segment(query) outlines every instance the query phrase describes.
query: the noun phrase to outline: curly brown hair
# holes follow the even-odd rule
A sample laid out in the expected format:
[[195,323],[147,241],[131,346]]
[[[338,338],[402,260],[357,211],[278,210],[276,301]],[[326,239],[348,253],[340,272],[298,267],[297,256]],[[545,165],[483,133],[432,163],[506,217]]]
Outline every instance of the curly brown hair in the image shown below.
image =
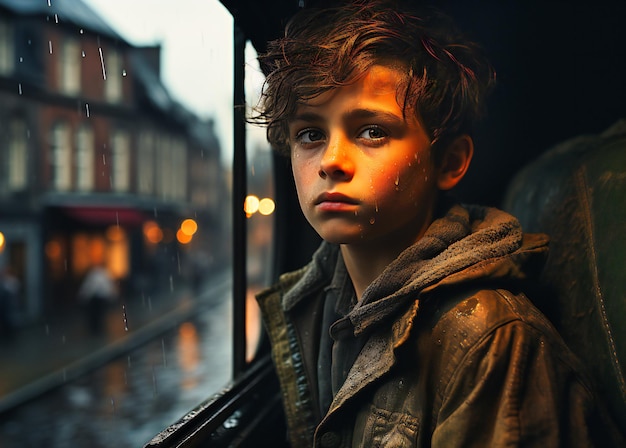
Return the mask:
[[267,52],[258,58],[267,75],[261,98],[261,107],[253,121],[267,126],[267,139],[279,151],[289,153],[288,123],[299,105],[329,90],[354,83],[374,65],[384,65],[401,69],[406,75],[404,83],[398,90],[398,100],[405,113],[415,113],[434,144],[444,146],[456,136],[471,132],[476,121],[483,113],[485,95],[495,80],[495,72],[477,45],[463,37],[447,17],[433,10],[419,12],[407,4],[392,0],[356,0],[340,6],[322,9],[304,9],[294,16],[287,25],[283,37],[269,43]]

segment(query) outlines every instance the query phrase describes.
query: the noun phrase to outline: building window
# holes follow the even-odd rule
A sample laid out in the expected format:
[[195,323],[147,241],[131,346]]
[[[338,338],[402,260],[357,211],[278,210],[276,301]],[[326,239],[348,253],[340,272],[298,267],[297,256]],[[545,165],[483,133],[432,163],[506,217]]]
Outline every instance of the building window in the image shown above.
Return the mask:
[[10,122],[9,129],[8,160],[7,166],[9,171],[6,173],[8,189],[11,192],[21,191],[27,189],[28,142],[28,133],[26,125],[24,121],[20,119],[15,119]]
[[150,195],[154,194],[154,171],[155,167],[154,158],[154,134],[148,131],[145,131],[139,136],[138,151],[138,163],[137,167],[138,171],[137,175],[138,181],[138,193],[145,195]]
[[76,135],[76,190],[85,192],[93,190],[95,178],[94,173],[95,166],[94,165],[95,157],[94,138],[93,131],[89,125],[82,125],[79,129]]
[[114,133],[112,140],[112,161],[113,165],[111,183],[112,190],[116,192],[128,192],[130,188],[130,139],[128,134],[122,131],[118,131]]
[[172,155],[172,139],[168,136],[162,135],[158,137],[157,150],[157,184],[156,182],[158,197],[164,200],[172,199],[173,185],[176,180],[172,168],[173,159]]
[[81,82],[81,52],[80,47],[77,41],[73,39],[65,39],[62,44],[61,57],[59,63],[60,74],[59,72],[60,91],[67,95],[75,95],[80,92]]
[[187,181],[188,177],[187,162],[187,146],[183,140],[178,139],[174,139],[172,145],[172,179],[178,179],[172,182],[173,194],[174,198],[178,200],[185,200],[187,196]]
[[119,51],[115,49],[111,49],[107,51],[105,61],[105,71],[106,75],[105,80],[105,97],[107,101],[114,103],[120,102],[122,98],[122,57]]
[[51,164],[52,170],[52,189],[59,191],[65,191],[70,190],[71,186],[72,160],[71,156],[72,152],[69,126],[65,123],[58,123],[53,126],[51,134],[52,150]]
[[0,75],[10,75],[13,73],[15,60],[14,51],[14,46],[13,27],[7,20],[0,20]]

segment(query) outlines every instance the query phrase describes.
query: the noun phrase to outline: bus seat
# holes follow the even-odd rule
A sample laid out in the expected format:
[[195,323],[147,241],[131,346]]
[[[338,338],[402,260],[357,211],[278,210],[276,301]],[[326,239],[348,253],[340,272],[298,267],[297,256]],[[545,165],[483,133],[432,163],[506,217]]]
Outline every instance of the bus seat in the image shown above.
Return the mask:
[[576,137],[552,148],[537,160],[521,170],[512,181],[504,199],[503,208],[517,216],[527,232],[544,232],[550,235],[550,252],[542,278],[545,293],[537,295],[536,304],[552,321],[572,349],[583,361],[597,389],[619,427],[626,428],[626,383],[625,379],[626,359],[626,120],[621,120],[602,134]]

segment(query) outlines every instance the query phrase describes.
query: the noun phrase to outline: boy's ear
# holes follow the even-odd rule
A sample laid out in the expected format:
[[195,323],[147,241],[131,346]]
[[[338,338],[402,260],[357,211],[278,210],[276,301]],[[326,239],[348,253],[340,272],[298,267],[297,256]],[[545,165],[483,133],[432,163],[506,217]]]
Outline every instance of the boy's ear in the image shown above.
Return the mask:
[[461,135],[451,142],[445,149],[440,163],[438,169],[437,187],[441,190],[449,190],[456,186],[464,176],[468,169],[473,155],[474,147],[472,138],[468,135]]

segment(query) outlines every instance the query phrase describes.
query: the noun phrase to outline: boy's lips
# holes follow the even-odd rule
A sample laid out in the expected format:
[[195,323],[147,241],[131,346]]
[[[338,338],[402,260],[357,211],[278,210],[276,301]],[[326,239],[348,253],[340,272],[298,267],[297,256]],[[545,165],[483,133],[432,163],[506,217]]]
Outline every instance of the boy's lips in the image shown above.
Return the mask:
[[330,211],[341,211],[347,209],[353,209],[356,204],[357,206],[359,202],[355,199],[341,193],[331,192],[326,192],[319,195],[315,200],[314,205],[323,210]]

